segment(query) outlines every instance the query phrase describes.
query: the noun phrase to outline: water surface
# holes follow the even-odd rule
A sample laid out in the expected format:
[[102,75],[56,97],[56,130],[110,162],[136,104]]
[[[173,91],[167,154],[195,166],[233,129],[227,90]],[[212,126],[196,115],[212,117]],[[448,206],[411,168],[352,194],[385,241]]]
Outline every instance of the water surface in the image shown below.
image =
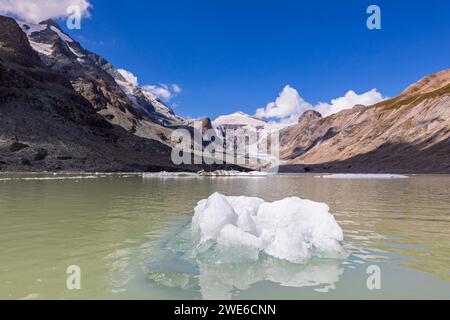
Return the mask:
[[[312,175],[286,175],[246,178],[155,178],[147,179],[134,175],[99,175],[89,176],[67,175],[39,175],[1,174],[0,179],[0,299],[200,299],[204,298],[241,299],[343,299],[450,298],[450,175],[419,175],[399,180],[340,180],[316,178]],[[229,195],[257,196],[269,201],[295,196],[327,203],[344,231],[346,248],[350,254],[346,260],[314,259],[304,265],[297,265],[262,256],[259,262],[228,265],[196,263],[186,260],[173,244],[173,239],[181,236],[192,216],[196,203],[216,191]],[[66,287],[66,270],[69,265],[79,265],[82,272],[82,289],[70,291]],[[367,286],[367,268],[374,265],[381,269],[381,290],[369,290]]]

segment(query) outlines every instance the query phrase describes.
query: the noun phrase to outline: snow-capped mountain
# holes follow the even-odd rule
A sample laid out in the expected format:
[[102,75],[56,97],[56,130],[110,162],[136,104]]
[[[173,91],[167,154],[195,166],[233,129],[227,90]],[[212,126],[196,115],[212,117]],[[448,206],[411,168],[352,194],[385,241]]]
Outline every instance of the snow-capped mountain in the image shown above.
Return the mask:
[[224,133],[224,131],[229,129],[231,130],[240,129],[245,131],[251,130],[255,130],[260,133],[271,133],[276,132],[286,127],[286,124],[270,123],[262,119],[252,116],[240,111],[231,114],[219,116],[219,117],[212,121],[212,126],[216,131]]
[[139,106],[145,110],[149,111],[151,114],[155,115],[157,120],[163,125],[180,125],[185,124],[186,120],[179,116],[174,113],[173,109],[168,106],[152,93],[145,89],[134,84],[130,82],[120,73],[114,73],[112,74],[116,82],[135,105]]
[[247,139],[251,137],[256,137],[257,148],[250,148],[246,157],[250,159],[256,160],[263,166],[267,166],[276,163],[277,159],[277,155],[272,155],[269,149],[264,149],[264,145],[268,148],[271,144],[269,142],[272,137],[276,137],[275,134],[287,126],[283,124],[271,123],[240,111],[227,115],[220,116],[213,121],[212,120],[212,125],[218,136],[225,145],[231,141],[235,141],[235,145],[244,145],[248,143]]
[[[33,38],[31,44],[27,35],[14,19],[0,16],[0,170],[13,171],[123,171],[166,170],[173,167],[170,160],[171,148],[155,139],[143,138],[126,128],[126,120],[144,121],[144,110],[141,115],[126,100],[122,100],[121,90],[112,86],[106,72],[96,72],[94,67],[87,69],[75,66],[74,54],[69,48],[80,54],[79,48],[61,33],[53,30],[52,25],[23,27]],[[120,125],[113,123],[123,121]],[[106,83],[101,87],[102,80]],[[76,92],[74,82],[78,87]],[[99,77],[96,83],[95,76]]]
[[27,35],[31,46],[39,55],[42,61],[53,70],[64,75],[69,78],[75,90],[91,102],[98,111],[106,116],[108,120],[140,135],[145,136],[153,131],[151,123],[167,127],[184,125],[186,120],[174,114],[173,110],[151,93],[131,83],[111,64],[103,58],[85,49],[76,41],[62,30],[54,20],[49,20],[36,24],[17,21]]
[[264,128],[269,124],[263,120],[249,115],[245,113],[239,111],[228,115],[224,115],[217,118],[212,122],[213,127],[228,126],[233,126],[240,127],[251,126],[255,128]]
[[230,164],[174,164],[171,156],[173,144],[171,134],[175,128],[185,129],[194,135],[195,129],[152,95],[126,79],[117,69],[101,57],[85,49],[71,37],[63,32],[54,21],[50,20],[37,24],[19,23],[12,18],[0,15],[0,171],[60,171],[190,171],[228,169],[238,170],[243,168]]
[[311,110],[304,113],[296,124],[280,132],[281,158],[288,161],[286,170],[303,172],[320,171],[334,172],[397,173],[435,172],[444,173],[450,172],[450,69],[426,76],[409,87],[397,97],[366,107],[356,106],[324,118],[318,113]]

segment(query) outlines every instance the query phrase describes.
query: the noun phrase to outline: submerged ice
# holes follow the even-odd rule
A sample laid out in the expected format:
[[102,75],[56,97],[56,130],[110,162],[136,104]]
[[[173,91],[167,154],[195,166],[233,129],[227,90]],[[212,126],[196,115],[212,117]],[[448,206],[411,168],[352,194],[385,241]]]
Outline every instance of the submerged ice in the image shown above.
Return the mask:
[[334,218],[326,204],[293,197],[270,203],[258,198],[241,196],[239,197],[225,196],[216,192],[207,199],[201,200],[195,208],[195,214],[192,220],[192,229],[198,240],[194,254],[200,256],[204,253],[210,251],[214,251],[213,258],[218,263],[234,263],[248,260],[257,261],[261,252],[269,256],[295,263],[304,263],[313,257],[332,258],[340,258],[346,254],[342,246],[343,232]]
[[228,299],[260,282],[267,281],[290,287],[312,287],[316,290],[322,292],[334,289],[343,272],[341,262],[348,256],[342,246],[343,233],[326,204],[315,202],[294,197],[270,203],[256,197],[230,197],[215,193],[208,198],[198,202],[191,223],[182,228],[170,238],[166,245],[167,251],[163,257],[154,261],[149,268],[148,280],[161,287],[194,290],[199,289],[203,299]]

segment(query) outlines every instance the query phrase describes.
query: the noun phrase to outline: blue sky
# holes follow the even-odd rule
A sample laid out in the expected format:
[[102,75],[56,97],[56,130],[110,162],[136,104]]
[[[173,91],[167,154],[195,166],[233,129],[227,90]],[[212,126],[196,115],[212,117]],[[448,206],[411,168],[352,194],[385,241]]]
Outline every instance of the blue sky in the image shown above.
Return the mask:
[[[183,116],[195,117],[206,116],[212,117],[240,110],[252,114],[275,99],[287,84],[309,103],[328,102],[353,90],[359,94],[375,88],[385,97],[395,96],[411,83],[430,73],[450,68],[450,2],[446,0],[412,1],[401,0],[373,1],[350,0],[342,1],[333,0],[313,1],[289,0],[178,0],[174,1],[134,0],[128,1],[92,0],[91,17],[82,21],[82,30],[69,32],[87,48],[105,57],[116,66],[130,71],[138,77],[140,84],[179,84],[183,91],[168,103],[175,105],[175,111]],[[371,4],[378,4],[382,11],[382,30],[368,30],[366,9]]]

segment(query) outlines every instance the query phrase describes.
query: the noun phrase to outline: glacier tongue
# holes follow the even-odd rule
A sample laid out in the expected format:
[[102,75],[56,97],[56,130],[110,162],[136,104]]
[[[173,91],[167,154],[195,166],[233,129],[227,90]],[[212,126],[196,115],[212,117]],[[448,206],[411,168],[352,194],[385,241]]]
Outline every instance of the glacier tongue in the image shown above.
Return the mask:
[[[333,215],[329,213],[329,207],[325,204],[293,197],[270,203],[258,198],[246,197],[228,197],[215,192],[207,199],[201,200],[195,208],[195,214],[192,220],[192,229],[199,237],[198,248],[204,248],[206,244],[214,245],[221,262],[236,262],[241,259],[257,260],[260,252],[279,259],[297,263],[303,263],[315,256],[325,258],[340,258],[346,255],[342,246],[343,232]],[[227,260],[227,255],[235,257]]]

